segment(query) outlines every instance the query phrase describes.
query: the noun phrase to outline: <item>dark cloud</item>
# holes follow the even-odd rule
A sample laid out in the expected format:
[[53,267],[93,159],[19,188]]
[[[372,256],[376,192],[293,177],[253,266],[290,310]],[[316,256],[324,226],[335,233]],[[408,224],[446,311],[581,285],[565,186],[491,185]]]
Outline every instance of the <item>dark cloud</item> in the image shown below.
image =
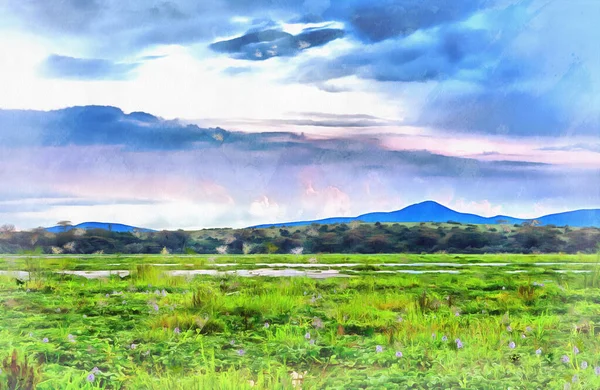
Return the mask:
[[340,19],[351,24],[354,30],[355,35],[368,42],[379,42],[393,37],[410,35],[417,31],[450,22],[463,20],[491,2],[481,0],[459,1],[433,0],[403,0],[379,1],[351,0],[340,2],[331,2],[331,6],[324,14],[324,18]]
[[210,48],[218,52],[228,53],[236,58],[248,60],[255,60],[260,61],[275,57],[286,56],[294,56],[304,50],[314,47],[321,46],[344,35],[344,31],[339,29],[333,29],[324,28],[320,29],[307,29],[295,36],[277,29],[250,32],[242,36],[229,40],[216,42],[210,45]]
[[101,59],[87,59],[56,55],[51,55],[42,63],[41,72],[45,77],[54,78],[85,80],[122,80],[130,78],[133,71],[141,64],[137,63],[117,63],[112,61]]
[[120,145],[129,150],[166,150],[187,149],[203,145],[207,147],[217,147],[222,141],[224,131],[219,129],[202,129],[194,125],[184,125],[176,121],[167,121],[143,112],[134,112],[126,115],[119,108],[100,106],[82,106],[47,112],[10,110],[0,110],[0,139],[5,147],[41,146],[92,145]]

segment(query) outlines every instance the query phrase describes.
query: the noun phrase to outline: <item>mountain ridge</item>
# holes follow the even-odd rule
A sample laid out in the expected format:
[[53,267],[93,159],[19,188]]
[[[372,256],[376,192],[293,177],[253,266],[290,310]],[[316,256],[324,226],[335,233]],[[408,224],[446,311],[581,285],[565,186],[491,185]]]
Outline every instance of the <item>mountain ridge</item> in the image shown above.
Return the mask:
[[550,214],[531,219],[519,218],[503,215],[498,215],[486,218],[476,214],[459,212],[433,201],[429,200],[408,206],[399,210],[388,212],[375,212],[363,214],[356,217],[336,217],[314,220],[264,224],[249,227],[254,228],[305,226],[315,223],[320,224],[349,223],[355,221],[371,223],[378,222],[410,223],[429,222],[446,222],[450,221],[463,223],[480,224],[497,224],[500,219],[511,224],[520,224],[524,222],[536,220],[540,225],[567,225],[575,227],[600,227],[600,209],[582,209],[559,213]]

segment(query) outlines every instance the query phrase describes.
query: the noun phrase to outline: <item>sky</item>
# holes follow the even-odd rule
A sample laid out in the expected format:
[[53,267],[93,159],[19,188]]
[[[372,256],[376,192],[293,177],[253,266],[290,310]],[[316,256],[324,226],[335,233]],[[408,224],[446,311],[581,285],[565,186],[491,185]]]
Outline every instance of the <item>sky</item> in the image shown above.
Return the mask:
[[600,2],[593,0],[253,0],[171,1],[69,0],[0,0],[0,221],[25,229],[54,225],[59,220],[116,222],[157,229],[232,227],[397,210],[424,200],[435,200],[458,211],[529,218],[576,209],[600,208],[600,33]]

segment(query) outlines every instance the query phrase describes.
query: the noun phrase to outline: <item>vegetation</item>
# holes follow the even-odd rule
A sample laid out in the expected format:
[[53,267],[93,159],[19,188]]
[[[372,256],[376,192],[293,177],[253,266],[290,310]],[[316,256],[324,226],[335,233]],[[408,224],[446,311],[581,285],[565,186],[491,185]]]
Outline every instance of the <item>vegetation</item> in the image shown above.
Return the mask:
[[[118,233],[99,229],[89,230],[72,229],[55,234],[39,229],[29,232],[15,232],[7,229],[0,233],[0,253],[20,253],[37,249],[48,254],[72,253],[81,254],[103,253],[146,254],[170,253],[175,254],[271,254],[300,253],[434,253],[443,251],[450,253],[594,253],[600,238],[600,228],[577,228],[549,226],[537,226],[531,223],[520,225],[463,225],[451,221],[445,224],[436,223],[406,224],[359,224],[315,225],[288,229],[284,228],[208,229],[194,232],[176,231]],[[63,221],[66,230],[68,221]]]
[[[16,388],[15,382],[37,389],[308,389],[471,388],[554,389],[600,389],[600,258],[596,255],[432,255],[288,255],[192,257],[167,255],[143,257],[105,256],[2,257],[2,270],[29,271],[29,280],[8,273],[0,277],[0,388]],[[178,269],[224,268],[216,262],[238,267],[260,262],[274,264],[295,260],[318,269],[342,268],[343,263],[356,263],[335,278],[313,279],[304,277],[280,278],[225,276],[174,276],[166,266],[156,264],[157,259]],[[103,263],[129,267],[129,275],[88,279],[52,271],[99,268]],[[430,273],[416,274],[383,273],[379,270],[407,269],[406,263]],[[458,273],[434,273],[441,268]]]

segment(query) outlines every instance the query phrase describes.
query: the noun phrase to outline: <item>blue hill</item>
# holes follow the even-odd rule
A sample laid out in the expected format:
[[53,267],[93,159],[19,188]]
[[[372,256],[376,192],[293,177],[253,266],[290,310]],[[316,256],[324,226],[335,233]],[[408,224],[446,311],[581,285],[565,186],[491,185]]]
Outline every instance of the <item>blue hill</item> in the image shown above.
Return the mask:
[[[256,225],[255,228],[274,227],[283,227],[306,226],[314,223],[322,224],[348,223],[353,221],[368,222],[416,223],[425,222],[446,222],[451,221],[468,224],[494,224],[500,221],[512,224],[519,224],[530,220],[501,215],[490,217],[484,217],[474,214],[458,212],[433,201],[426,201],[392,212],[378,212],[365,214],[354,217],[329,218],[318,220]],[[536,218],[540,225],[554,224],[558,226],[589,227],[600,227],[600,210],[595,208],[590,210],[579,210],[545,216]]]
[[67,226],[66,227],[60,226],[56,226],[48,228],[46,230],[53,233],[58,233],[71,230],[72,229],[83,229],[87,230],[96,229],[100,229],[107,230],[115,232],[132,232],[135,230],[142,232],[153,232],[153,230],[144,228],[139,228],[127,225],[115,223],[93,222],[85,222],[77,225]]

